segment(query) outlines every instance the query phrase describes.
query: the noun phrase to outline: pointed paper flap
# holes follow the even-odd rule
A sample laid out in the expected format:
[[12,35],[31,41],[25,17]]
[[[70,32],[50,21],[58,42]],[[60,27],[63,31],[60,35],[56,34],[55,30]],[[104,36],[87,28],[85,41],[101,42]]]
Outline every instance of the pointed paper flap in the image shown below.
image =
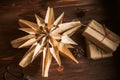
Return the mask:
[[35,31],[39,30],[39,26],[36,24],[32,22],[26,20],[20,19],[19,18],[19,22],[26,25],[34,30],[37,30]]
[[50,8],[49,20],[48,23],[47,28],[50,29],[51,29],[52,25],[54,21],[54,13],[53,8]]
[[59,52],[57,47],[58,43],[57,41],[51,38],[49,42],[51,46],[50,49],[50,51],[52,55],[55,59],[59,65],[60,67],[61,65],[61,61],[59,56]]
[[43,54],[42,67],[42,76],[46,75],[45,74],[45,65],[46,67],[45,60],[47,52],[47,48],[43,48]]
[[49,43],[52,45],[50,46],[54,45],[52,46],[58,46],[59,45],[59,41],[58,43],[54,38],[50,38]]
[[33,60],[34,58],[38,53],[44,46],[46,42],[46,38],[45,36],[42,40],[42,41],[41,45],[39,42],[36,47],[33,55]]
[[[59,55],[59,51],[54,47],[55,48],[51,47],[50,50],[51,54],[55,59],[59,66],[61,66],[61,63]],[[57,54],[57,55],[56,56],[56,54]]]
[[65,35],[72,36],[75,32],[77,30],[82,26],[80,25],[81,26],[77,26],[63,33],[63,35]]
[[61,39],[61,35],[59,34],[54,34],[50,33],[50,36],[54,39],[58,39],[56,40]]
[[23,57],[19,64],[21,67],[25,67],[31,63],[32,58],[35,46],[34,44],[32,47],[31,45],[31,47],[26,53]]
[[20,38],[14,39],[16,40],[11,41],[12,46],[15,48],[17,48],[27,40],[28,40],[35,37],[35,35],[28,35]]
[[69,48],[74,48],[72,45],[68,44],[66,44],[66,47]]
[[66,35],[63,35],[61,41],[62,42],[65,44],[72,44],[77,45],[77,43],[75,42],[70,38]]
[[62,54],[66,55],[68,57],[74,61],[74,62],[79,63],[75,58],[70,51],[65,45],[64,43],[60,43],[58,47],[60,52],[62,52]]
[[30,39],[18,47],[19,48],[21,48],[29,46],[35,43],[36,41],[36,39],[34,38],[32,38]]
[[64,12],[55,20],[54,25],[56,26],[61,23],[64,16]]
[[64,31],[65,31],[74,27],[80,26],[81,22],[80,24],[80,21],[74,21],[76,22],[71,22],[60,24],[59,27],[60,28]]
[[[36,59],[43,51],[44,47],[43,47],[37,52],[38,53],[34,55],[34,51],[33,54],[31,62],[33,62],[35,58]],[[36,41],[36,46],[37,46],[38,43]],[[35,49],[34,50],[35,52]],[[35,47],[35,48],[36,48],[36,47]]]
[[39,44],[38,43],[34,51],[34,53],[32,58],[32,62],[34,58],[42,48],[43,46]]
[[64,32],[69,30],[75,27],[81,26],[80,25],[80,21],[75,21],[77,22],[71,22],[67,23],[59,24],[59,27],[53,31],[52,30],[53,35],[55,33],[64,33]]
[[45,18],[45,23],[47,23],[48,25],[50,13],[50,7],[48,7]]
[[45,24],[43,19],[36,14],[35,15],[37,23],[37,24],[40,26],[38,27],[43,26],[43,24]]
[[44,68],[42,74],[43,72],[42,76],[44,77],[48,77],[48,73],[52,59],[52,55],[50,54],[50,50],[49,47],[46,51],[46,55],[45,56],[43,52],[44,58]]
[[36,34],[36,31],[32,30],[34,29],[28,28],[19,28],[19,30],[21,30],[27,33],[32,34]]

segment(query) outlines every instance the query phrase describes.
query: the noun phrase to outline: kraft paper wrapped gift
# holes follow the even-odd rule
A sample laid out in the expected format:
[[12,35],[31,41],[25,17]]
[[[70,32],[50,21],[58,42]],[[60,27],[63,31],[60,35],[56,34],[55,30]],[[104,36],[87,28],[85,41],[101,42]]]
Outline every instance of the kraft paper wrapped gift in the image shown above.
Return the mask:
[[86,40],[86,44],[88,57],[90,59],[96,60],[99,59],[111,57],[113,56],[112,53],[105,52],[105,51],[100,48],[90,41],[88,40]]
[[114,52],[117,48],[119,45],[120,41],[120,37],[105,27],[94,20],[92,20],[87,26],[83,33],[83,36],[87,38],[89,40],[95,44],[99,47],[106,51],[107,52]]

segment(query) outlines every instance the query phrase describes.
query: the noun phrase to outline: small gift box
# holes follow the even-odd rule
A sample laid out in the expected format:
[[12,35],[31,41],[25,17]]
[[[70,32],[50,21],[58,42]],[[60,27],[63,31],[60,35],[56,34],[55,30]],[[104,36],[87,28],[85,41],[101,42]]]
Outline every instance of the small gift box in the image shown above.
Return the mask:
[[107,52],[112,52],[116,50],[119,45],[120,41],[120,37],[108,29],[104,26],[100,24],[94,20],[92,20],[87,26],[84,32],[83,31],[83,36],[87,38],[89,40],[95,44],[99,47],[106,51]]
[[113,56],[112,53],[105,52],[105,51],[100,48],[90,41],[88,40],[86,40],[86,44],[87,50],[88,58],[95,60],[99,59],[106,58]]

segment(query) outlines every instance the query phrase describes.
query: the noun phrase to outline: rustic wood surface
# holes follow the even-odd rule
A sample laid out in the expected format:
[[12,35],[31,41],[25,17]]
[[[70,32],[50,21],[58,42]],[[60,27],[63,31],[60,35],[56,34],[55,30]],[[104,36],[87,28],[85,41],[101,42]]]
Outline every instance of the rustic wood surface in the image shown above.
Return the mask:
[[[14,74],[18,75],[17,69],[22,69],[22,73],[29,76],[34,78],[37,80],[119,80],[120,68],[120,62],[119,60],[120,46],[116,52],[114,52],[114,56],[110,58],[93,61],[94,60],[87,59],[86,55],[79,57],[75,55],[79,62],[79,64],[75,64],[74,62],[69,59],[65,57],[60,57],[62,58],[62,62],[64,69],[63,71],[57,71],[58,67],[57,63],[53,60],[53,62],[51,65],[48,78],[42,78],[41,75],[41,59],[42,57],[37,58],[34,62],[27,67],[23,69],[18,66],[16,68],[16,66],[19,62],[23,56],[27,49],[15,49],[11,47],[10,41],[27,34],[17,29],[19,27],[18,20],[20,18],[32,21],[36,21],[35,20],[34,14],[38,14],[40,16],[44,18],[47,7],[48,6],[52,6],[55,10],[55,16],[57,16],[64,11],[65,13],[64,21],[80,20],[82,23],[87,24],[90,20],[94,19],[102,23],[107,25],[109,29],[110,29],[114,32],[120,35],[118,27],[117,28],[119,22],[118,21],[119,17],[117,10],[118,10],[116,2],[111,0],[109,2],[101,0],[23,0],[25,1],[19,0],[1,0],[0,3],[0,80],[4,80],[3,77],[6,77],[7,80],[23,80],[23,78],[19,76],[19,79],[7,72],[7,67],[10,67],[11,72]],[[71,37],[80,45],[77,47],[81,48],[81,47],[85,50],[84,36],[81,36],[81,31],[79,30]],[[80,51],[76,51],[72,53],[79,54],[80,54]],[[82,53],[86,54],[86,51]],[[113,5],[112,7],[109,5]]]

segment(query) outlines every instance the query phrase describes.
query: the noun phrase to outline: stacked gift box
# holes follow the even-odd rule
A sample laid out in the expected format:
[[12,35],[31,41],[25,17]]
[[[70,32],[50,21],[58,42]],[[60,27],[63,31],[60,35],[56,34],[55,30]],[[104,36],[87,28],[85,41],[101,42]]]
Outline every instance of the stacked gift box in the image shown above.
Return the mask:
[[111,31],[107,28],[96,21],[94,20],[92,20],[86,27],[86,28],[83,33],[82,35],[84,36],[86,40],[86,44],[88,57],[94,60],[99,59],[110,57],[111,57],[114,51],[116,51],[117,47],[118,48],[120,41],[120,37],[116,34]]

